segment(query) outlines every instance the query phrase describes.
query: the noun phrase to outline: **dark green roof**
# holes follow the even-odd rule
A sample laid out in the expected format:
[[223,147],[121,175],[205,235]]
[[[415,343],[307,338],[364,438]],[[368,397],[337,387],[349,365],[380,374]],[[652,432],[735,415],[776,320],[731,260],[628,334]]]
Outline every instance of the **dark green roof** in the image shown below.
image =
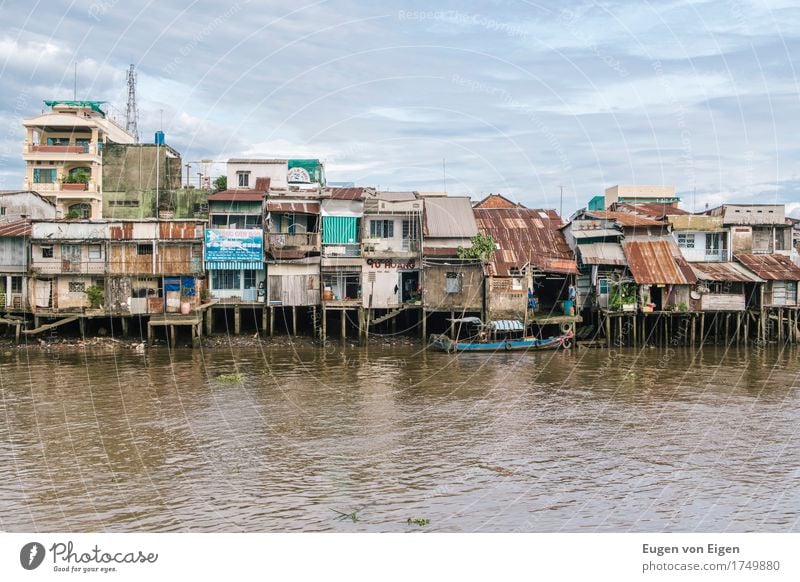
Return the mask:
[[44,102],[47,106],[52,107],[59,105],[78,107],[88,107],[105,117],[105,112],[100,109],[100,104],[106,103],[106,101],[71,100],[44,100]]

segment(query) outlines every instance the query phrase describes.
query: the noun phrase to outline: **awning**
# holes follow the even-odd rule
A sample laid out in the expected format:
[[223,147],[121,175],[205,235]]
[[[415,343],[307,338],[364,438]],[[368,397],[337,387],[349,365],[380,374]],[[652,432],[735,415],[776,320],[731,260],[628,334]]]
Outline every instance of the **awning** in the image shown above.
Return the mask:
[[604,243],[582,244],[577,247],[581,257],[581,261],[587,265],[626,265],[626,259],[621,245],[615,242],[613,243]]
[[271,200],[267,202],[267,210],[271,212],[290,213],[320,214],[320,203],[302,202],[295,202],[273,201]]
[[206,270],[263,270],[264,264],[261,262],[231,261],[206,261]]
[[523,331],[524,327],[522,322],[518,320],[497,320],[489,323],[489,327],[494,331]]
[[477,317],[464,317],[462,318],[449,318],[446,320],[456,323],[464,323],[478,325],[482,325],[481,319]]

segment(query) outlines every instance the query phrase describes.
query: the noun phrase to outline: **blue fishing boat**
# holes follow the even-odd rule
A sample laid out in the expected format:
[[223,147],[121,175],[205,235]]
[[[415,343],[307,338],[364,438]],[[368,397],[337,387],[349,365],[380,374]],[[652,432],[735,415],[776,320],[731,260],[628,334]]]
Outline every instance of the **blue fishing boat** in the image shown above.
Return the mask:
[[[485,323],[475,316],[450,320],[454,327],[458,325],[457,339],[452,338],[446,334],[435,334],[430,336],[429,347],[433,349],[450,353],[461,352],[516,351],[559,349],[569,349],[572,345],[574,334],[570,331],[560,336],[541,338],[525,334],[525,328],[522,322],[517,320],[496,320]],[[460,339],[460,330],[467,328],[467,335],[464,339]]]

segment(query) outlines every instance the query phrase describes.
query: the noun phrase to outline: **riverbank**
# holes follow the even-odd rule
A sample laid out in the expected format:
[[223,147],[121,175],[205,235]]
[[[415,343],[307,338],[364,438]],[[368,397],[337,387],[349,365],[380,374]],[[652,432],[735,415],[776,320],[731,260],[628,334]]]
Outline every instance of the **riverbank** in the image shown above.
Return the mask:
[[[130,350],[143,352],[147,349],[161,350],[169,347],[167,340],[156,340],[153,345],[147,345],[146,339],[138,338],[120,338],[104,336],[86,338],[74,337],[60,337],[56,339],[31,338],[18,344],[11,338],[0,338],[0,351],[5,352],[35,350],[48,352],[71,351],[87,349],[96,350]],[[261,336],[255,334],[242,336],[231,335],[209,336],[202,337],[198,346],[203,349],[271,347],[293,345],[300,347],[322,349],[323,345],[320,340],[305,336]],[[407,336],[373,336],[368,339],[369,346],[421,346],[419,339]],[[178,342],[177,349],[193,349],[191,341]],[[346,338],[345,347],[359,347],[358,341],[352,338]],[[337,339],[329,339],[328,344],[342,347],[342,341]]]

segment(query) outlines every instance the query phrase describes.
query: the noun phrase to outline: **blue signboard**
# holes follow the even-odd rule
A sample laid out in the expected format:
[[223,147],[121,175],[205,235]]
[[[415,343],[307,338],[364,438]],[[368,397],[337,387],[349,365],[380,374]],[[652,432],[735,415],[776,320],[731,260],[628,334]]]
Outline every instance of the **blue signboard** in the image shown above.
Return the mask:
[[256,262],[260,264],[263,262],[263,235],[261,230],[255,229],[205,229],[206,261],[211,262],[245,262],[249,263]]

